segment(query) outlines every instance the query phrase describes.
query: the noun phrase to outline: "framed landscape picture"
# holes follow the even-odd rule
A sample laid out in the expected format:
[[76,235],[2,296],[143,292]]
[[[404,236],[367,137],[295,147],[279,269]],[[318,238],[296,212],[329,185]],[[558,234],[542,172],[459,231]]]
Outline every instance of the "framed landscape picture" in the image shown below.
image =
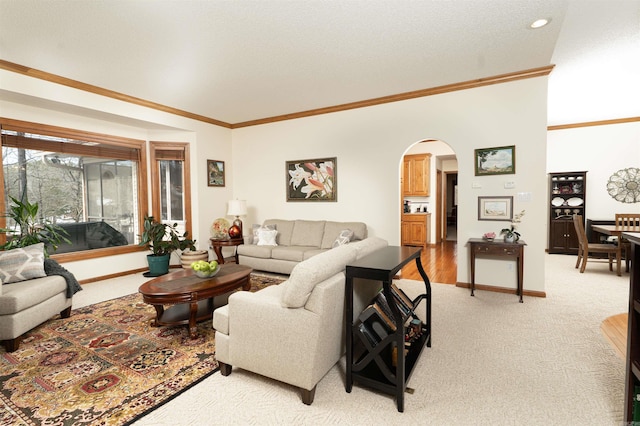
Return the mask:
[[287,201],[318,201],[333,202],[337,201],[337,157],[329,158],[290,161],[286,161],[286,183],[287,181],[286,193]]
[[211,160],[207,160],[208,186],[221,187],[225,187],[225,170],[224,161]]
[[515,146],[505,146],[503,147],[480,149],[475,149],[475,176],[489,175],[510,174],[515,174]]
[[513,196],[506,196],[484,197],[478,197],[478,220],[497,221],[511,221],[513,217]]

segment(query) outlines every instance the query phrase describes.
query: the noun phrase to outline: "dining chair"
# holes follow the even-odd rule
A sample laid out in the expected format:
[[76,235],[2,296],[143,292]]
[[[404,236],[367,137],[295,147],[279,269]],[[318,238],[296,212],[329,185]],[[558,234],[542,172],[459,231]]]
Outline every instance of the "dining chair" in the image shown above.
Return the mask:
[[589,255],[597,253],[604,253],[608,255],[609,270],[613,272],[613,262],[614,256],[616,261],[616,272],[618,276],[621,276],[621,246],[619,245],[595,243],[589,243],[586,236],[586,232],[583,223],[582,215],[573,214],[573,220],[578,240],[578,255],[575,268],[580,267],[580,273],[584,273]]
[[[640,232],[640,213],[615,213],[615,224],[617,228],[621,228],[630,232]],[[621,246],[624,254],[626,272],[629,272],[630,264],[630,256],[631,246],[628,240],[620,237],[618,242]]]

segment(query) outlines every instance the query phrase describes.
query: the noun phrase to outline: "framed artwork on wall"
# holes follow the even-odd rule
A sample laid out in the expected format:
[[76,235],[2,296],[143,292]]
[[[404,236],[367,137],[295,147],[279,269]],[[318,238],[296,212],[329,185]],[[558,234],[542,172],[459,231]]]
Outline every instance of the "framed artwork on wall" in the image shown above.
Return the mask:
[[225,168],[224,161],[212,160],[207,160],[207,166],[208,186],[221,187],[225,187]]
[[328,158],[292,161],[286,161],[286,183],[287,181],[286,193],[287,201],[318,201],[333,202],[337,201],[337,157]]
[[505,147],[500,147],[480,149],[475,149],[475,176],[507,174],[515,174],[515,146],[503,146]]
[[480,196],[478,199],[478,220],[495,221],[511,221],[513,217],[513,196],[502,196],[486,197]]

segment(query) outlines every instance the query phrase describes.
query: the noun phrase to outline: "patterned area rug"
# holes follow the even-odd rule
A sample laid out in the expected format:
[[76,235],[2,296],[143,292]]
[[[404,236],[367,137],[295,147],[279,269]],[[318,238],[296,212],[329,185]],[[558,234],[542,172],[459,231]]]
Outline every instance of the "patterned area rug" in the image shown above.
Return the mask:
[[[0,425],[116,425],[128,424],[163,404],[216,371],[214,331],[209,320],[198,323],[198,339],[189,340],[187,326],[150,327],[150,320],[155,317],[155,308],[142,302],[142,296],[138,293],[74,310],[68,319],[53,319],[28,333],[17,351],[9,354],[0,348]],[[252,291],[281,282],[281,278],[251,274]]]

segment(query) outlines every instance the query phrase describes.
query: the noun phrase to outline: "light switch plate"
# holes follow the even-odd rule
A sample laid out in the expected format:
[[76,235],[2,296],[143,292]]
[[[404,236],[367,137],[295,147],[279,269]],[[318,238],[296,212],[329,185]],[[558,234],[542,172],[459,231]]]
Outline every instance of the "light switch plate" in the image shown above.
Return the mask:
[[520,202],[528,202],[532,201],[532,193],[530,192],[518,192],[517,195],[517,200]]
[[504,182],[504,188],[507,189],[511,189],[515,188],[515,182],[513,181],[506,181],[508,182]]

